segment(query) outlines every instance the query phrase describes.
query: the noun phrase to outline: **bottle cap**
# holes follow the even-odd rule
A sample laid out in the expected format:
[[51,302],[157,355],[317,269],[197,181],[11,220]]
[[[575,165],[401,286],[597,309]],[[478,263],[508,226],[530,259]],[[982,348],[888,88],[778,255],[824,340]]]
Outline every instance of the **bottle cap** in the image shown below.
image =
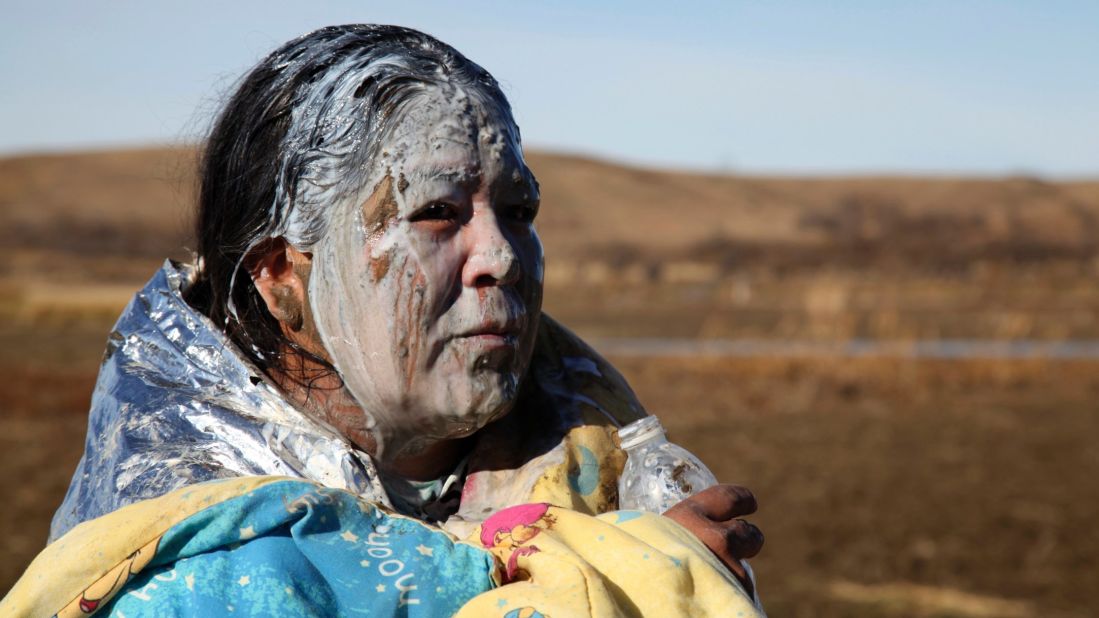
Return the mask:
[[646,442],[659,438],[664,438],[664,429],[657,416],[648,416],[639,420],[632,422],[618,430],[618,434],[621,442],[621,448],[627,450]]

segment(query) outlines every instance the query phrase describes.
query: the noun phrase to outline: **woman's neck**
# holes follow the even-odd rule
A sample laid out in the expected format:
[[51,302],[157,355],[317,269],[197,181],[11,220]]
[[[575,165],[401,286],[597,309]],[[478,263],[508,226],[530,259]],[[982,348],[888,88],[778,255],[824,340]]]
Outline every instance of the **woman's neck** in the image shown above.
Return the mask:
[[387,462],[379,462],[389,473],[413,481],[426,481],[440,478],[454,470],[471,449],[474,441],[472,436],[465,438],[436,441],[417,453],[403,456]]
[[390,474],[410,480],[423,481],[436,479],[453,470],[469,451],[473,442],[472,436],[464,438],[426,441],[421,436],[379,435],[380,427],[372,426],[371,418],[348,391],[336,371],[315,357],[287,350],[284,356],[285,366],[278,370],[269,371],[270,376],[293,404],[311,417],[332,427],[359,449],[371,456],[377,466],[383,468]]

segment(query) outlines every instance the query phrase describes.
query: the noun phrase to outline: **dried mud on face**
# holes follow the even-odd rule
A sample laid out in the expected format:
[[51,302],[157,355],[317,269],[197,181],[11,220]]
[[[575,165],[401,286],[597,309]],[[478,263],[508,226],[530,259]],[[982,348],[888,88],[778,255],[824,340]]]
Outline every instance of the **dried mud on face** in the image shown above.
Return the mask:
[[[722,480],[752,487],[762,507],[755,520],[768,536],[764,551],[754,562],[764,601],[773,616],[1090,616],[1099,605],[1099,535],[1092,534],[1099,502],[1099,360],[925,360],[881,358],[653,358],[611,358],[675,439],[701,456]],[[1099,338],[1099,183],[1018,179],[990,180],[889,178],[812,180],[704,176],[631,169],[583,159],[535,154],[528,158],[544,190],[538,227],[546,248],[546,311],[586,338],[629,337],[825,342],[855,339],[894,341],[953,339],[1067,341]],[[83,447],[88,404],[107,333],[125,302],[166,257],[186,258],[193,150],[156,150],[0,160],[0,236],[9,257],[0,270],[0,446],[6,473],[0,481],[7,508],[0,512],[0,592],[9,588],[41,546]]]

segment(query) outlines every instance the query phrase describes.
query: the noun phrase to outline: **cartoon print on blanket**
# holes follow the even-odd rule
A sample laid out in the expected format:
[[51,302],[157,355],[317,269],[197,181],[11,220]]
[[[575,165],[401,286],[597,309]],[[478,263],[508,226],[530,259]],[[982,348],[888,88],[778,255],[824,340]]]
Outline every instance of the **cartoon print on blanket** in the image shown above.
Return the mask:
[[519,504],[494,513],[465,540],[414,519],[391,513],[351,493],[284,477],[252,477],[202,483],[132,505],[78,526],[44,550],[0,605],[0,615],[23,616],[247,615],[254,616],[343,615],[495,617],[576,616],[607,617],[626,615],[674,617],[763,616],[762,611],[734,578],[695,536],[668,518],[634,511],[617,511],[594,516],[544,503]]
[[165,557],[161,567],[150,569],[132,581],[110,609],[125,615],[160,615],[185,604],[203,615],[231,612],[247,615],[291,615],[363,612],[390,615],[395,609],[408,616],[453,615],[467,600],[493,587],[494,564],[491,557],[413,519],[387,513],[346,493],[296,481],[260,489],[254,494],[199,514],[168,532],[160,545]]
[[557,519],[548,513],[550,505],[545,503],[537,503],[513,506],[502,510],[488,518],[483,525],[479,536],[482,544],[486,548],[507,552],[504,584],[519,579],[520,574],[517,562],[520,557],[536,553],[541,550],[535,545],[525,545],[530,541],[542,530],[551,528]]
[[[471,598],[496,586],[496,565],[490,553],[469,545],[438,529],[407,517],[388,513],[350,493],[299,480],[279,479],[227,498],[211,492],[236,481],[216,481],[186,488],[134,506],[156,514],[188,509],[197,501],[203,508],[177,522],[144,544],[140,551],[117,564],[103,566],[105,574],[88,584],[76,598],[43,598],[61,592],[47,584],[34,590],[38,580],[47,580],[56,559],[48,548],[1,607],[15,615],[42,615],[42,608],[61,617],[90,615],[235,615],[274,616],[329,615],[352,613],[417,616],[453,615]],[[143,543],[122,532],[115,538],[99,519],[77,527],[56,543],[81,549],[71,560],[93,562],[99,546],[110,546],[114,542]],[[126,517],[125,508],[100,520]],[[90,531],[95,539],[79,539]]]

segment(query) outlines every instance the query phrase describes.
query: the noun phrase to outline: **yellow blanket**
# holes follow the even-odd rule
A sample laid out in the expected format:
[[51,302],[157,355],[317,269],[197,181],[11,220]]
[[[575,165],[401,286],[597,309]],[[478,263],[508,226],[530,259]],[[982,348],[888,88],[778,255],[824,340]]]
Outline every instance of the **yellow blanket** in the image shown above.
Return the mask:
[[0,605],[0,616],[162,615],[166,613],[197,615],[446,615],[520,618],[578,616],[762,616],[735,579],[694,536],[667,518],[631,511],[619,511],[593,516],[539,502],[506,508],[488,518],[468,539],[460,540],[442,530],[384,510],[349,493],[294,479],[255,477],[203,483],[127,507],[78,526],[43,551]]

